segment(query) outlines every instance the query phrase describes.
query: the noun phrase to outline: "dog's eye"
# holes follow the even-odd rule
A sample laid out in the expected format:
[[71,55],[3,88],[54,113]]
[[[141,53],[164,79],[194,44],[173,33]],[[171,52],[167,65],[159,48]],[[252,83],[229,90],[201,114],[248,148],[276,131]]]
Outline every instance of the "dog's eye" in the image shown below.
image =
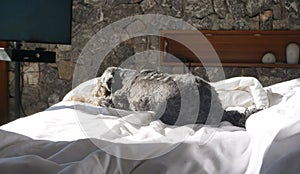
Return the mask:
[[111,91],[111,87],[113,80],[113,78],[111,78],[107,80],[106,83],[107,86],[109,91]]

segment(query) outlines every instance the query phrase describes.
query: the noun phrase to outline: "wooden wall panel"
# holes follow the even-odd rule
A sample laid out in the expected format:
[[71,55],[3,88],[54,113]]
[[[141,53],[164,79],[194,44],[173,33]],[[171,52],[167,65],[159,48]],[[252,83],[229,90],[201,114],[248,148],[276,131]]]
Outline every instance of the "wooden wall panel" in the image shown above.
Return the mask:
[[[0,125],[1,125],[8,122],[8,107],[9,109],[8,98],[8,62],[2,61],[0,61]],[[6,47],[7,45],[7,43],[5,42],[0,42],[0,47]]]
[[[290,43],[296,43],[300,46],[300,31],[246,31],[232,30],[228,31],[206,30],[202,30],[203,35],[199,36],[199,31],[171,30],[169,31],[161,31],[162,36],[161,39],[161,51],[167,52],[176,57],[181,58],[191,63],[195,66],[198,66],[204,63],[210,63],[213,65],[216,61],[216,57],[219,57],[222,65],[237,66],[278,67],[300,67],[300,65],[290,65],[286,64],[286,58],[285,54],[286,46]],[[261,60],[264,54],[269,52],[275,54],[277,60],[277,64],[262,64]],[[172,62],[168,62],[168,58],[165,58],[161,53],[161,63],[164,65],[172,65]],[[188,48],[177,42],[174,40],[179,40],[183,43],[189,43],[189,48]],[[201,56],[201,62],[199,62],[199,58],[190,51],[194,49],[194,53]],[[208,48],[208,40],[214,49],[214,51]]]

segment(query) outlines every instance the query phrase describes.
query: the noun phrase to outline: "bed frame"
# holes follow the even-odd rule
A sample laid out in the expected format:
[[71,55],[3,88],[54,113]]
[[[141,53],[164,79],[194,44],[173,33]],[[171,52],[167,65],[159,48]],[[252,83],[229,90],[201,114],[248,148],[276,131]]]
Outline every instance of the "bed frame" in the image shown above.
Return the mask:
[[[256,31],[232,30],[221,31],[219,30],[199,30],[204,35],[199,37],[199,32],[190,30],[161,30],[160,45],[160,49],[161,53],[160,60],[161,65],[166,66],[172,66],[181,65],[183,64],[169,57],[171,55],[176,57],[189,66],[226,66],[249,67],[274,67],[299,68],[300,64],[286,64],[286,46],[290,43],[297,43],[300,47],[300,31],[266,31],[260,30]],[[264,54],[269,52],[275,54],[277,63],[273,64],[263,64],[261,60]],[[215,54],[207,45],[207,39],[211,44],[215,50]],[[182,43],[189,43],[189,49],[181,44]],[[195,54],[202,56],[200,62]],[[220,59],[221,63],[215,60],[217,55]],[[174,41],[179,39],[181,43]],[[194,50],[193,54],[191,50]]]

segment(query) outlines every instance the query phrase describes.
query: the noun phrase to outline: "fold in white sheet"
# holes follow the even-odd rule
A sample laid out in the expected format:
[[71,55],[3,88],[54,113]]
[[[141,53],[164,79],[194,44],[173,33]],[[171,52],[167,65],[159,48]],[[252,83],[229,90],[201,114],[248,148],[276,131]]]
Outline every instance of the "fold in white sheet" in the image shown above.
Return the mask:
[[269,101],[267,93],[263,88],[261,84],[256,78],[250,77],[234,77],[236,78],[232,78],[216,82],[210,83],[215,89],[218,94],[224,108],[226,109],[230,107],[240,107],[249,108],[264,109],[268,107],[269,107]]

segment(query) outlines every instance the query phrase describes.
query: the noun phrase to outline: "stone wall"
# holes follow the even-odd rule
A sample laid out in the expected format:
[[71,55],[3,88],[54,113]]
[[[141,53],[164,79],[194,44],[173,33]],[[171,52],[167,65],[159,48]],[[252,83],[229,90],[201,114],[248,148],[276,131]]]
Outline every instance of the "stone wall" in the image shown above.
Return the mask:
[[[36,47],[44,47],[48,50],[57,52],[57,62],[53,64],[35,63],[24,63],[22,70],[23,85],[22,92],[22,103],[24,114],[29,115],[43,110],[61,100],[66,93],[72,88],[72,77],[76,62],[83,48],[89,39],[99,31],[106,26],[125,17],[140,14],[160,14],[167,15],[182,19],[199,29],[228,30],[296,30],[300,29],[300,20],[299,16],[300,4],[299,0],[74,0],[73,11],[72,45],[30,44],[24,44],[23,49],[32,49]],[[159,50],[159,38],[152,36],[144,36],[129,40],[121,44],[109,54],[99,69],[99,74],[104,71],[107,66],[119,66],[129,57],[141,52],[148,50]],[[227,78],[237,76],[253,76],[258,78],[265,86],[294,78],[299,77],[300,73],[298,69],[273,68],[224,68],[225,74]],[[150,59],[140,59],[136,58],[134,61],[127,63],[127,67],[139,69],[146,68],[156,68],[158,63],[158,56],[154,56]],[[211,68],[205,69],[201,67],[191,68],[194,73],[205,78],[209,75],[213,81],[219,80],[219,76],[213,76],[223,69],[218,68]],[[10,65],[10,115],[14,116],[14,83],[13,62]],[[171,70],[176,73],[182,73],[186,71],[182,68],[176,67]],[[150,52],[147,56],[152,57]]]

